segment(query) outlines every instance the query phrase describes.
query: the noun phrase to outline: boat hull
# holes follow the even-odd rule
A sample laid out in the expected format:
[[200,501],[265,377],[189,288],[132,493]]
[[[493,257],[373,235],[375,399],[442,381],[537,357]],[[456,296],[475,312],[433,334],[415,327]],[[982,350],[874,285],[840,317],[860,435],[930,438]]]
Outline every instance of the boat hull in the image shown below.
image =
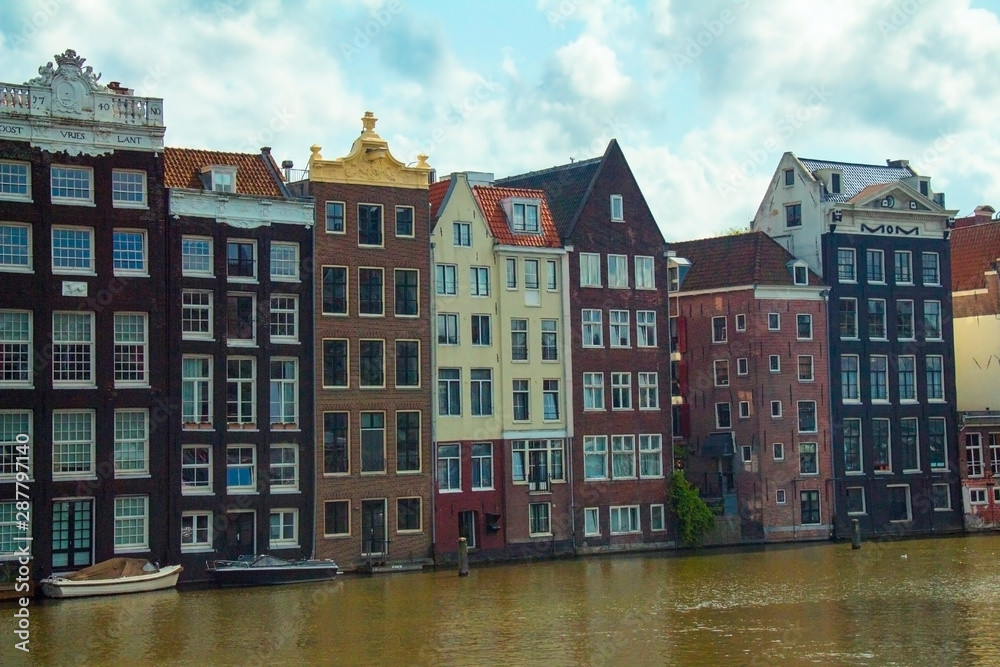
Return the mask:
[[209,570],[219,585],[225,587],[259,586],[317,582],[332,580],[337,576],[339,569],[336,565],[326,566],[299,566],[291,565],[280,567],[226,567]]
[[174,587],[183,568],[179,565],[165,566],[157,572],[137,576],[83,581],[75,581],[57,577],[51,577],[40,581],[43,593],[50,598],[71,598],[104,595],[126,594],[152,591]]

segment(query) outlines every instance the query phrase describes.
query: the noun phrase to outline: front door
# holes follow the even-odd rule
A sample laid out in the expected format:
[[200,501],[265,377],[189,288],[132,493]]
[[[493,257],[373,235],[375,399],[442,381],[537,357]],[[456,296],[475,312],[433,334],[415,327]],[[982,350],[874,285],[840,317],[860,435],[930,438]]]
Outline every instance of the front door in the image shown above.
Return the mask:
[[67,569],[75,569],[92,565],[92,500],[80,500],[57,501],[53,503],[52,546],[52,570]]
[[223,558],[229,560],[236,560],[242,555],[252,555],[256,553],[255,543],[256,517],[255,512],[234,512],[226,514],[227,520]]
[[463,511],[458,513],[459,529],[459,538],[466,538],[468,548],[472,549],[476,548],[476,511]]
[[384,555],[386,551],[386,536],[385,506],[386,502],[383,498],[378,500],[362,500],[362,555]]

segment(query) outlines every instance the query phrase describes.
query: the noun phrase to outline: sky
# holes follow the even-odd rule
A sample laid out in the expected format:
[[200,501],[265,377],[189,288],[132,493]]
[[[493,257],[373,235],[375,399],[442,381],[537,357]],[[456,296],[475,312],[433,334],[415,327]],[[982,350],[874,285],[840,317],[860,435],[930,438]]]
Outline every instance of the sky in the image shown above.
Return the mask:
[[423,151],[440,175],[466,170],[491,172],[500,177],[602,155],[612,137],[619,141],[667,241],[701,238],[749,224],[784,151],[811,158],[876,164],[902,158],[946,195],[947,206],[967,216],[978,204],[1000,204],[1000,0],[533,0],[174,0],[168,3],[107,0],[8,0],[0,4],[0,82],[24,83],[56,54],[72,48],[107,81],[119,81],[140,95],[163,98],[167,146],[252,152],[269,145],[275,158],[305,168],[312,144],[321,145],[324,159],[344,156],[361,130],[360,116],[369,109],[380,119],[376,128],[396,158],[410,164]]

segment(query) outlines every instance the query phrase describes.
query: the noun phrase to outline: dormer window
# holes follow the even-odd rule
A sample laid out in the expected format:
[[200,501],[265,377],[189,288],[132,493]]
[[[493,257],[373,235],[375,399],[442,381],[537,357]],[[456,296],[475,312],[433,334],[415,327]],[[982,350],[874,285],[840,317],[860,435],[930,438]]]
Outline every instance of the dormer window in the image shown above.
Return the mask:
[[832,194],[839,194],[842,192],[841,183],[841,173],[833,172],[830,177],[830,190]]
[[208,177],[205,185],[215,192],[236,193],[236,167],[228,166],[213,165],[203,169],[203,173]]
[[514,232],[533,233],[540,233],[540,200],[506,199],[501,202]]
[[808,266],[805,261],[797,260],[792,260],[786,266],[790,269],[793,279],[794,285],[805,286],[809,284],[808,277]]
[[620,222],[624,221],[623,206],[623,197],[619,194],[612,194],[610,198],[610,212],[612,221]]
[[925,180],[920,180],[919,183],[919,190],[921,195],[925,197],[929,197],[929,183]]

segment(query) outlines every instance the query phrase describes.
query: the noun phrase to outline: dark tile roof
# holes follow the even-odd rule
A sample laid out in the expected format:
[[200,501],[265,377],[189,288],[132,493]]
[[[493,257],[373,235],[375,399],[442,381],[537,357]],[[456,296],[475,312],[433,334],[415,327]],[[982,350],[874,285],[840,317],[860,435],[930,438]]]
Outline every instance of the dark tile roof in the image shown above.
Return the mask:
[[429,190],[430,218],[432,223],[436,221],[440,214],[440,208],[444,200],[446,195],[452,184],[452,179],[444,179],[436,182],[430,185]]
[[954,229],[950,237],[950,246],[952,290],[959,291],[986,288],[986,271],[992,270],[992,265],[1000,256],[1000,220]]
[[[474,186],[472,190],[491,232],[500,244],[531,247],[544,247],[557,248],[561,247],[560,237],[556,229],[552,214],[547,204],[545,193],[541,190],[519,188]],[[514,233],[510,228],[500,201],[509,197],[514,197],[541,200],[540,220],[541,226],[541,234]]]
[[[669,250],[675,251],[677,256],[691,261],[691,267],[683,283],[682,292],[725,288],[749,285],[794,286],[794,280],[787,264],[796,258],[777,242],[761,230],[742,234],[723,236],[669,244]],[[821,278],[810,270],[808,283],[813,286],[822,284]]]
[[496,185],[503,186],[543,190],[560,236],[564,238],[569,236],[572,224],[586,197],[592,183],[600,167],[603,157],[598,157],[533,172],[506,177],[495,181]]
[[842,192],[838,194],[824,193],[823,200],[828,201],[847,201],[869,186],[899,181],[917,175],[908,167],[893,167],[885,165],[871,165],[829,161],[804,158],[799,158],[800,162],[811,172],[828,168],[838,169],[842,170],[841,186]]
[[236,192],[240,194],[274,197],[283,197],[277,174],[281,174],[270,153],[258,153],[254,154],[167,147],[164,149],[165,187],[185,188],[202,190],[204,186],[200,176],[202,168],[212,165],[237,167]]

